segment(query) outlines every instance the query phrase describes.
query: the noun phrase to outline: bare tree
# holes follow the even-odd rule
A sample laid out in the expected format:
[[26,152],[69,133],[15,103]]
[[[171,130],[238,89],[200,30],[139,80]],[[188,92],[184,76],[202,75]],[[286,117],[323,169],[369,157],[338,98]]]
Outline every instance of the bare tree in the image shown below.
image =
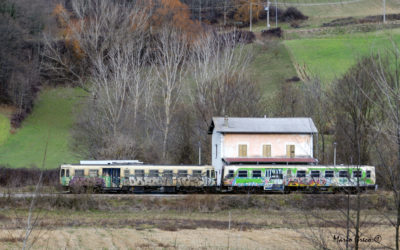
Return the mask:
[[[374,124],[374,129],[379,135],[379,142],[375,142],[376,147],[378,154],[379,163],[381,167],[382,176],[393,193],[395,205],[397,212],[397,217],[395,221],[387,217],[391,223],[395,228],[395,232],[396,249],[400,249],[399,241],[400,233],[400,144],[400,53],[398,45],[393,43],[392,47],[388,50],[386,55],[380,54],[376,57],[372,57],[374,64],[374,68],[370,72],[376,91],[379,93],[376,98],[370,97],[366,89],[361,88],[367,97],[374,102],[378,111],[383,116]],[[388,152],[390,154],[384,154]]]
[[44,66],[49,74],[53,73],[58,76],[61,76],[59,80],[66,81],[76,82],[81,86],[86,88],[89,73],[99,58],[106,57],[109,50],[114,47],[120,47],[128,43],[135,46],[136,42],[140,48],[147,35],[149,14],[143,6],[133,3],[118,1],[84,0],[86,1],[71,0],[71,11],[60,5],[56,9],[57,19],[60,25],[61,35],[45,35]]
[[210,121],[213,116],[222,116],[226,115],[237,116],[253,116],[258,114],[261,97],[257,83],[251,80],[250,66],[253,56],[251,48],[245,46],[237,36],[236,32],[225,34],[218,34],[211,32],[205,34],[193,44],[191,66],[191,77],[195,83],[190,89],[190,94],[191,100],[196,116],[196,127],[198,140],[202,142],[203,148],[209,149],[207,130]]
[[188,49],[187,39],[184,35],[180,34],[178,30],[173,29],[171,30],[165,27],[161,32],[156,43],[156,48],[154,64],[154,70],[158,78],[155,87],[157,100],[159,105],[153,105],[153,118],[162,133],[162,158],[167,160],[167,145],[172,121],[176,113],[176,108],[182,97],[182,93],[185,77],[187,72],[187,68],[185,64],[187,59]]

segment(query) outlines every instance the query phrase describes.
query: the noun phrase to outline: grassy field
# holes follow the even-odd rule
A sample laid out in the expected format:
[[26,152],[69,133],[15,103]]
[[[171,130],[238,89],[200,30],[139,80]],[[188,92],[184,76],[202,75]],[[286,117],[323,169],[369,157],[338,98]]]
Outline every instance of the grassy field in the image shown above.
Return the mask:
[[58,88],[56,89],[46,89],[41,93],[36,101],[35,107],[33,113],[23,122],[22,127],[13,134],[9,134],[6,130],[9,130],[7,119],[0,117],[0,140],[7,137],[0,146],[0,165],[7,165],[11,167],[27,167],[34,166],[41,167],[47,138],[48,138],[48,150],[45,168],[56,168],[60,163],[77,161],[77,159],[71,152],[69,148],[70,130],[73,120],[73,108],[77,103],[80,95],[84,95],[81,90],[72,88]]
[[379,52],[383,52],[391,46],[392,41],[400,43],[400,29],[389,30],[366,33],[362,33],[339,35],[326,38],[301,39],[293,40],[288,40],[284,42],[290,51],[294,61],[301,65],[305,65],[310,74],[318,76],[327,84],[336,77],[341,75],[356,62],[357,58]]
[[10,133],[10,120],[4,115],[0,114],[0,145],[2,145],[7,139]]
[[262,45],[258,44],[253,45],[255,56],[252,66],[253,73],[256,81],[260,84],[262,91],[265,96],[273,95],[274,91],[278,89],[280,83],[286,82],[285,80],[297,75],[291,60],[289,53],[284,45],[278,40],[274,40],[266,43]]

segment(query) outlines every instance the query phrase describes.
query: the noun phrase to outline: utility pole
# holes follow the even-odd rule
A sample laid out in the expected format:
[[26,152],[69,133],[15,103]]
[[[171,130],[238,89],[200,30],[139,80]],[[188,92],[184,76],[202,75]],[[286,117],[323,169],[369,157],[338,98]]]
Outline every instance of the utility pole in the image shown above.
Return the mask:
[[386,23],[386,0],[383,0],[383,23]]
[[334,166],[336,166],[336,149],[337,143],[335,142],[333,143],[334,147]]
[[269,18],[270,14],[269,16],[270,12],[269,11],[270,7],[270,3],[268,0],[267,4],[267,8],[266,6],[265,9],[267,12],[267,29],[271,28],[270,27],[270,23],[269,20],[270,22]]
[[199,21],[201,24],[201,15],[202,5],[201,0],[199,0]]
[[226,1],[228,0],[224,0],[224,26],[226,26]]
[[250,31],[252,31],[252,3],[250,0],[250,10],[249,10],[250,12],[249,16],[250,20]]
[[278,26],[278,13],[277,0],[275,0],[275,15],[276,29]]
[[198,158],[199,162],[199,165],[201,165],[201,143],[199,140],[198,144],[199,152],[199,160]]

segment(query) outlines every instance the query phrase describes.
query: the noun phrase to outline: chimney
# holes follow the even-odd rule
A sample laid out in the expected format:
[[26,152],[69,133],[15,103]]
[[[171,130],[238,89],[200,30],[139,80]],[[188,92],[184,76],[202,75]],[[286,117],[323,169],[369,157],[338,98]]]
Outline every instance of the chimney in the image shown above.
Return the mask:
[[224,127],[228,127],[228,117],[229,116],[225,115],[224,120]]

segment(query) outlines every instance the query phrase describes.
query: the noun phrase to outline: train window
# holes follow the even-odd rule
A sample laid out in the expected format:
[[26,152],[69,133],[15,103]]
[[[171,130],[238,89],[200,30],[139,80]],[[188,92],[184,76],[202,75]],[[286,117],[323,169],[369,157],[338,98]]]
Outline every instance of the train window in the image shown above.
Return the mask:
[[125,178],[129,177],[130,173],[130,170],[129,169],[125,169],[124,172],[124,176]]
[[79,169],[75,170],[75,176],[78,177],[83,177],[84,175],[84,170],[83,169],[81,170],[82,169],[77,170]]
[[98,177],[98,170],[91,170],[93,169],[89,170],[89,177]]
[[242,171],[238,171],[238,177],[247,178],[248,172],[245,170],[240,170]]
[[211,178],[215,178],[215,171],[213,169],[211,172]]
[[339,177],[342,178],[348,178],[348,172],[346,171],[339,171]]
[[261,170],[253,170],[252,173],[252,177],[255,178],[261,178]]
[[306,171],[302,170],[298,170],[300,171],[297,171],[297,177],[302,178],[300,177],[305,177],[306,175]]
[[353,178],[361,178],[362,177],[362,173],[359,169],[358,171],[353,171]]
[[187,177],[188,173],[188,171],[186,170],[178,170],[178,177]]
[[71,176],[69,174],[70,172],[68,168],[66,171],[66,177],[67,177]]
[[61,172],[61,177],[64,177],[65,175],[65,169],[62,169]]
[[135,170],[135,177],[144,177],[144,170]]
[[229,170],[227,177],[228,178],[233,178],[234,176],[234,170]]
[[366,178],[371,178],[371,171],[366,171]]
[[287,175],[290,177],[292,173],[292,170],[287,170]]
[[173,171],[171,170],[164,170],[163,173],[163,177],[172,178],[173,176]]
[[159,177],[159,170],[150,170],[149,173],[149,177]]
[[192,172],[192,176],[195,177],[201,177],[202,171],[200,170],[193,170]]
[[334,171],[328,170],[326,170],[325,173],[325,178],[330,178],[334,177]]
[[319,178],[320,176],[320,171],[311,171],[311,177],[314,178]]

